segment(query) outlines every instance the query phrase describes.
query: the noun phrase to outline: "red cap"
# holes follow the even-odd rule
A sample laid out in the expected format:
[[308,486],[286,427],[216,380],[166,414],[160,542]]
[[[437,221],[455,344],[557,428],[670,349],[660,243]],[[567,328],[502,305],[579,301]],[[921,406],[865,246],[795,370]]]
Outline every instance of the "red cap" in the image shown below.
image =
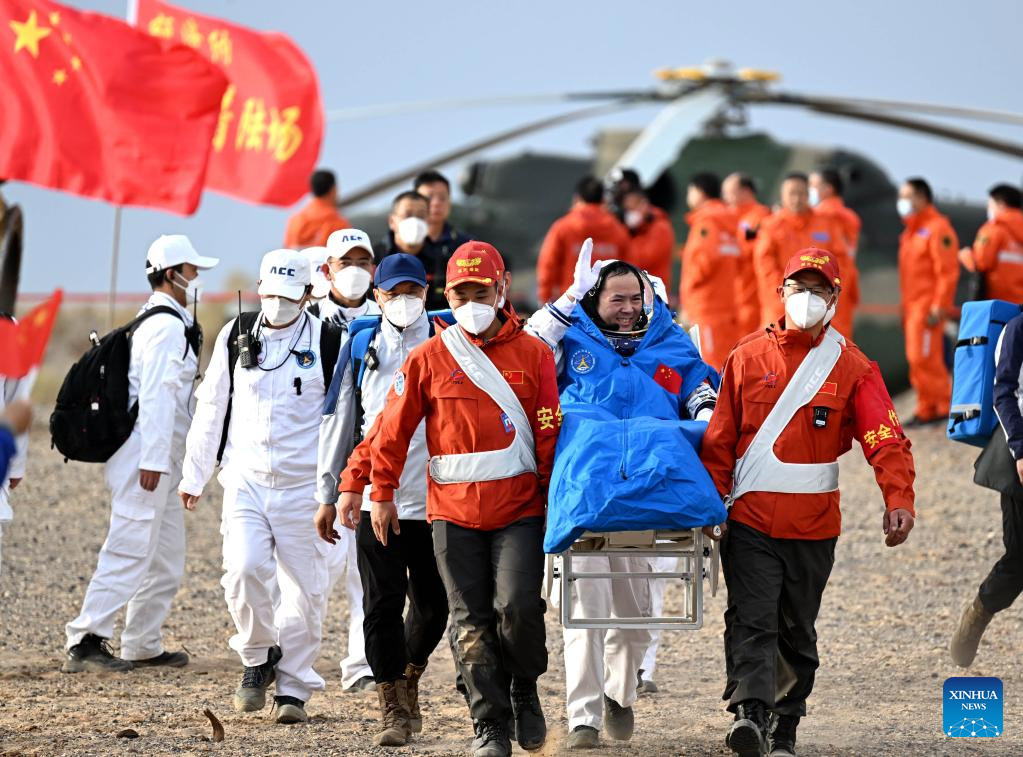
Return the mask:
[[503,278],[505,270],[504,262],[499,252],[489,243],[478,241],[470,241],[457,248],[449,260],[447,266],[445,291],[465,282],[473,282],[489,286],[494,284]]
[[810,247],[799,251],[787,261],[784,271],[784,279],[788,278],[794,274],[804,270],[812,270],[822,274],[826,277],[833,287],[839,287],[841,283],[838,264],[834,254],[819,248]]

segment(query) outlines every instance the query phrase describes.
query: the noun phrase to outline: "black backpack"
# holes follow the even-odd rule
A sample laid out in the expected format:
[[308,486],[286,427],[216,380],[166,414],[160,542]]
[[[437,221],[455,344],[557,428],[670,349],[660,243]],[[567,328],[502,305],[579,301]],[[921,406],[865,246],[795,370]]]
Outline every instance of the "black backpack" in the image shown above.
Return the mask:
[[[237,341],[242,334],[251,334],[261,311],[241,312],[232,324],[231,334],[228,338],[228,371],[230,387],[228,403],[216,461],[221,464],[226,446],[232,411],[234,383],[234,370],[239,357]],[[321,321],[320,350],[321,367],[323,374],[325,391],[330,385],[336,363],[340,353],[344,330],[332,323]]]
[[[127,324],[111,331],[94,344],[68,371],[56,398],[55,408],[50,417],[51,444],[68,460],[87,462],[106,462],[128,439],[137,420],[138,401],[128,408],[131,337],[141,323],[152,316],[163,313],[172,315],[183,321],[180,313],[168,306],[156,306],[146,311]],[[191,334],[186,330],[186,349],[197,349]]]

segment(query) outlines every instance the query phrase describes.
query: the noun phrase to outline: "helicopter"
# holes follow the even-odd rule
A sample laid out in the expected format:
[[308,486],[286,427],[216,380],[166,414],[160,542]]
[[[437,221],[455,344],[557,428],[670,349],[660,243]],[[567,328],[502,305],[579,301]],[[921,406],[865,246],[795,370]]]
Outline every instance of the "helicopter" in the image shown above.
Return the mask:
[[[669,212],[680,245],[685,239],[684,207],[678,207],[690,177],[703,170],[723,176],[738,170],[751,176],[759,187],[761,203],[775,204],[780,181],[788,172],[835,168],[843,179],[845,203],[861,216],[863,227],[857,255],[863,301],[857,316],[854,338],[865,352],[875,358],[893,391],[909,386],[900,317],[897,263],[898,238],[904,227],[896,212],[897,185],[879,164],[853,150],[779,142],[769,134],[749,131],[748,109],[762,105],[780,105],[922,133],[1023,159],[1023,144],[945,124],[924,115],[1023,125],[1023,115],[939,104],[807,95],[777,90],[778,74],[754,69],[735,69],[728,61],[712,60],[699,67],[665,69],[654,72],[660,84],[650,89],[567,93],[561,95],[430,102],[328,112],[328,121],[439,108],[493,106],[508,102],[587,102],[583,107],[493,134],[385,177],[342,198],[343,206],[352,206],[390,190],[405,189],[419,172],[453,163],[500,144],[553,126],[652,103],[664,103],[664,107],[644,129],[605,129],[596,134],[592,159],[528,152],[499,160],[470,162],[457,181],[464,198],[452,207],[451,223],[472,235],[491,242],[505,255],[512,274],[516,305],[528,312],[534,305],[535,259],[550,224],[566,211],[576,181],[585,174],[601,175],[609,186],[624,168],[637,171],[653,202]],[[962,244],[969,244],[986,218],[983,205],[938,200],[937,207],[950,218]],[[387,214],[349,213],[353,223],[376,237],[387,233]],[[962,275],[958,303],[968,297],[969,278]]]

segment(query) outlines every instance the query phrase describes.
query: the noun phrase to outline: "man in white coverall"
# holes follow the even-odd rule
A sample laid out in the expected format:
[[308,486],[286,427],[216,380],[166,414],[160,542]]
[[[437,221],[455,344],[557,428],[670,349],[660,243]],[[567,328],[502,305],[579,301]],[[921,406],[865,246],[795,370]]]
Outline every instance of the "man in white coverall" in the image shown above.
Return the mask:
[[[596,381],[606,387],[606,378],[591,372],[598,358],[586,351],[575,349],[566,354],[565,335],[572,329],[597,330],[625,366],[640,350],[656,350],[661,343],[678,337],[679,326],[659,320],[671,318],[666,308],[654,309],[654,280],[629,264],[618,261],[601,261],[591,266],[592,245],[588,239],[580,250],[573,283],[561,297],[532,316],[525,329],[547,343],[555,352],[563,404],[574,386]],[[640,629],[563,629],[569,730],[565,745],[571,750],[598,747],[600,726],[615,740],[630,740],[635,725],[632,706],[637,696],[637,676],[652,637],[649,631]],[[648,616],[652,605],[649,579],[623,580],[578,579],[574,588],[572,615],[578,618]],[[573,557],[573,566],[581,572],[619,571],[641,574],[657,570],[648,556],[593,556]],[[708,382],[700,382],[687,396],[679,398],[678,406],[691,417],[701,420],[709,419],[717,395]],[[650,325],[657,326],[651,338],[645,338]]]
[[[185,532],[183,514],[176,495],[191,415],[194,380],[197,376],[201,331],[188,307],[196,302],[201,287],[198,271],[216,266],[218,259],[200,256],[184,235],[164,235],[153,242],[146,256],[146,271],[153,293],[139,315],[157,306],[169,309],[142,320],[131,340],[129,378],[129,406],[138,403],[138,418],[130,437],[106,463],[106,479],[112,495],[110,528],[78,617],[66,625],[67,657],[61,670],[72,673],[87,670],[127,671],[135,667],[158,665],[178,667],[188,664],[187,653],[165,651],[160,630],[183,577],[185,558]],[[126,607],[119,659],[113,655],[106,643],[113,633],[115,615]]]
[[[0,489],[0,540],[2,540],[2,532],[3,524],[12,521],[13,513],[10,503],[10,496],[13,491],[21,482],[25,474],[27,452],[28,432],[24,431],[15,436],[15,453],[8,464],[6,476]],[[24,390],[22,386],[22,379],[0,377],[0,412],[16,401]],[[0,570],[2,570],[2,561],[0,561]],[[0,418],[0,424],[4,419]]]
[[[325,248],[310,248],[304,251],[308,257],[312,250],[323,251],[310,259],[314,266],[312,273],[313,298],[318,298],[308,308],[309,312],[345,330],[354,319],[366,315],[379,315],[381,311],[374,298],[370,296],[373,268],[373,253],[369,235],[358,229],[341,229],[330,234]],[[343,579],[349,612],[347,654],[340,662],[343,689],[354,692],[374,689],[375,685],[371,668],[366,657],[363,624],[363,591],[356,558],[356,541],[352,532],[342,528],[339,520],[334,528],[340,533],[336,544],[330,546],[328,557],[329,586],[326,598],[330,596],[338,582]],[[324,295],[318,291],[317,264],[327,286]]]
[[[318,430],[325,393],[321,348],[321,330],[329,328],[303,310],[310,292],[310,265],[300,252],[276,249],[263,257],[258,288],[262,306],[249,331],[241,327],[242,317],[226,325],[218,336],[205,377],[196,394],[198,405],[189,434],[180,494],[186,509],[193,509],[215,467],[230,399],[231,411],[219,480],[224,487],[222,525],[225,573],[222,579],[226,600],[237,630],[229,645],[238,652],[246,669],[233,701],[237,711],[259,711],[265,704],[265,691],[276,678],[276,721],[283,724],[307,721],[304,707],[313,692],[324,689],[324,680],[312,669],[320,648],[322,615],[328,581],[325,543],[318,539],[312,522],[317,506],[315,486]],[[248,355],[239,347],[236,363],[231,366],[229,340],[236,340],[239,331],[251,341]]]

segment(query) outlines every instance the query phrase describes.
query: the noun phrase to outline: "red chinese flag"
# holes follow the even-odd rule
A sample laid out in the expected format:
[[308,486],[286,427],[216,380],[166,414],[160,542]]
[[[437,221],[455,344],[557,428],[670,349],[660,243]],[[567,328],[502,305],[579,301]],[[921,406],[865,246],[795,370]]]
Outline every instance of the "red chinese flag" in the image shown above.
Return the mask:
[[33,309],[17,322],[7,319],[0,319],[0,376],[19,378],[24,376],[41,363],[51,334],[62,299],[62,291],[58,289],[50,299]]
[[142,205],[190,215],[199,203],[221,100],[227,84],[222,73],[188,47],[158,41],[117,19],[80,11],[46,0],[0,0],[0,177],[19,180],[124,205]]
[[138,0],[137,25],[148,34],[189,45],[222,69],[231,82],[223,97],[206,183],[207,188],[247,201],[290,207],[308,192],[308,182],[319,156],[324,119],[316,74],[305,54],[283,34],[256,31],[155,0]]
[[681,391],[682,385],[682,377],[677,371],[661,363],[656,370],[653,377],[655,382],[672,394],[677,394]]

